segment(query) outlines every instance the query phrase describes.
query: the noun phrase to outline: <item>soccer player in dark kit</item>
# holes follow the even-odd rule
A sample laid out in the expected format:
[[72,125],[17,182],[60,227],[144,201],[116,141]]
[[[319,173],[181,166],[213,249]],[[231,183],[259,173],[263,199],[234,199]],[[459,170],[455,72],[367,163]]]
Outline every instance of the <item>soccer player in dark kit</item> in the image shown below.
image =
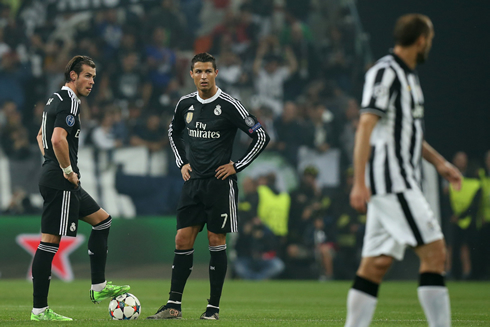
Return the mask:
[[[146,319],[173,319],[182,317],[181,302],[185,285],[193,266],[193,248],[196,237],[206,223],[211,257],[209,266],[210,296],[206,310],[199,318],[209,320],[219,320],[219,304],[227,268],[226,243],[226,233],[237,232],[237,204],[238,194],[236,174],[246,168],[266,147],[270,138],[256,118],[248,112],[240,102],[218,88],[214,81],[218,73],[214,57],[207,53],[199,53],[192,59],[190,75],[194,80],[197,91],[182,97],[176,107],[174,116],[169,129],[169,139],[176,158],[176,164],[181,170],[182,176],[185,181],[177,213],[177,229],[175,254],[172,269],[172,276],[169,300],[153,315]],[[236,162],[230,161],[235,134],[238,128],[252,138],[252,142],[244,155]],[[186,133],[189,152],[187,153],[181,133]]]
[[71,59],[65,69],[65,86],[49,98],[44,109],[41,127],[37,136],[37,140],[44,159],[39,185],[44,201],[41,223],[42,238],[33,260],[32,268],[33,286],[33,308],[30,320],[69,321],[73,319],[58,314],[49,308],[47,300],[51,276],[52,260],[58,249],[62,236],[76,237],[79,219],[93,225],[88,244],[88,252],[90,257],[92,285],[89,296],[94,303],[125,293],[131,288],[127,285],[123,286],[114,286],[105,280],[105,269],[107,254],[107,241],[112,219],[80,185],[80,172],[78,166],[78,141],[80,130],[80,97],[87,97],[91,92],[96,74],[96,67],[91,58],[77,55]]

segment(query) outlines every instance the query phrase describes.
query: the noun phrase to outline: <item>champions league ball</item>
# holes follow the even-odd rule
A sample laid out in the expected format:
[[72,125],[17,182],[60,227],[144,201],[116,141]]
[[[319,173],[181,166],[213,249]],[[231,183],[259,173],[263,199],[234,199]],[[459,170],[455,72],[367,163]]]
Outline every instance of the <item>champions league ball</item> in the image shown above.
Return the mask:
[[141,312],[141,306],[139,301],[133,294],[129,293],[125,293],[114,298],[110,301],[109,306],[109,311],[110,315],[113,320],[133,320],[138,318]]

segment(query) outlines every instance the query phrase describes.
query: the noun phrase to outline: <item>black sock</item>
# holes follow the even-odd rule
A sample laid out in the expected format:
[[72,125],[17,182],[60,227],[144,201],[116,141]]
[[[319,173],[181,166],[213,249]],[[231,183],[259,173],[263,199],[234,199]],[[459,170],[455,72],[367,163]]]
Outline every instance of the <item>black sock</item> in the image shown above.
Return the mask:
[[379,284],[376,283],[366,279],[357,275],[356,276],[352,288],[360,291],[370,295],[374,297],[377,297],[379,288]]
[[419,286],[445,286],[444,277],[440,274],[436,273],[424,272],[426,273],[421,273],[419,277]]
[[59,244],[40,242],[32,263],[33,292],[33,308],[43,308],[49,305],[47,300],[51,276],[51,267],[54,256],[58,250]]
[[174,261],[173,260],[171,287],[168,305],[166,306],[180,310],[181,310],[181,306],[182,296],[185,286],[186,282],[192,271],[193,267],[193,257],[194,249],[190,249],[188,250],[175,250]]
[[209,248],[211,256],[209,268],[210,288],[210,298],[208,306],[212,308],[215,307],[215,309],[219,308],[219,304],[222,292],[222,290],[227,270],[227,263],[226,244],[222,245],[216,246],[210,246]]
[[108,247],[108,238],[109,232],[111,225],[112,219],[110,215],[109,217],[93,227],[88,241],[88,251],[90,259],[91,269],[91,274],[92,284],[97,284],[102,283],[106,281],[105,276],[105,271]]

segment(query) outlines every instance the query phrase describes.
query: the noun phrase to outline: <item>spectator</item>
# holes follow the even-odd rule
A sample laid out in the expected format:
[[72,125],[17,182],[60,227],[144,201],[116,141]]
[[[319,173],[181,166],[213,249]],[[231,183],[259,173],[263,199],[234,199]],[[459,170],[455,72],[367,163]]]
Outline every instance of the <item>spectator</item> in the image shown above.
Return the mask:
[[4,129],[2,129],[1,136],[0,138],[3,151],[10,159],[19,160],[28,160],[31,156],[32,152],[31,151],[28,137],[28,133],[27,129],[22,126],[21,116],[19,112],[15,111],[10,114],[6,125]]
[[259,178],[257,191],[259,196],[258,213],[261,222],[271,230],[276,236],[285,237],[288,233],[288,218],[290,206],[290,196],[285,192],[281,192],[277,189],[276,182],[276,174],[272,172]]
[[453,278],[467,280],[472,278],[473,260],[473,249],[476,244],[476,223],[478,211],[481,203],[481,183],[478,177],[478,169],[472,165],[468,165],[467,156],[465,152],[457,152],[453,159],[453,164],[462,172],[464,177],[461,185],[461,189],[457,192],[450,184],[449,189],[449,195],[452,212],[451,221],[451,243],[448,248],[448,252],[451,259],[447,263]]
[[41,211],[41,209],[36,207],[32,204],[28,195],[26,191],[21,188],[17,188],[13,193],[9,204],[5,210],[2,213],[6,215],[30,215],[39,214]]
[[298,150],[301,145],[305,145],[308,141],[306,137],[307,131],[301,121],[298,111],[297,105],[293,102],[290,101],[285,103],[283,111],[280,117],[275,120],[274,124],[274,128],[277,134],[277,141],[275,144],[275,148],[280,154],[284,156],[293,167],[297,167],[298,159]]
[[289,77],[297,71],[297,62],[293,52],[289,46],[284,49],[287,62],[285,66],[281,64],[281,60],[277,53],[280,51],[279,42],[277,38],[271,36],[263,39],[260,43],[258,48],[253,66],[253,70],[255,77],[255,88],[259,98],[260,103],[266,105],[272,109],[276,117],[281,115],[283,107],[284,95],[284,84]]
[[152,85],[145,78],[144,74],[138,65],[138,54],[134,52],[126,54],[123,58],[119,67],[117,67],[115,72],[109,77],[112,88],[112,94],[114,99],[122,102],[127,105],[127,101],[135,101],[141,99],[147,104],[152,91]]
[[17,54],[14,52],[7,52],[1,57],[0,78],[0,104],[6,100],[10,100],[14,102],[19,110],[23,112],[25,100],[25,93],[24,86],[31,76],[30,69],[22,65]]
[[115,134],[116,116],[115,112],[111,110],[106,110],[103,116],[103,118],[99,126],[94,128],[92,132],[92,141],[96,148],[100,150],[112,150],[123,145],[123,140],[121,136],[118,139]]
[[353,161],[353,157],[355,136],[359,120],[359,109],[357,101],[354,99],[349,99],[347,107],[344,113],[345,115],[345,119],[341,128],[339,139],[339,143],[341,147],[343,159],[346,167],[352,165]]
[[331,249],[330,240],[327,241],[323,219],[325,216],[326,210],[330,204],[330,199],[322,194],[321,190],[317,185],[316,179],[318,175],[318,169],[312,166],[309,166],[304,169],[299,187],[291,193],[291,205],[289,214],[287,244],[287,254],[286,265],[287,277],[292,278],[303,278],[308,279],[320,277],[317,267],[317,257],[319,258],[324,269],[324,275],[331,277],[331,266],[328,261],[331,263],[331,257],[328,258]]
[[280,274],[284,268],[284,263],[277,256],[278,238],[260,220],[257,216],[258,200],[257,186],[255,181],[248,177],[243,180],[244,199],[239,203],[239,214],[241,218],[238,239],[235,246],[237,257],[234,262],[234,266],[237,276],[243,279],[260,280],[272,278]]
[[133,146],[144,146],[148,148],[150,152],[156,152],[164,149],[168,142],[166,131],[161,125],[161,119],[158,115],[152,114],[146,119],[146,124],[142,125],[136,126],[130,139],[130,144]]
[[229,94],[236,98],[240,97],[239,89],[239,85],[243,80],[243,72],[240,58],[237,55],[230,51],[223,51],[220,56],[219,65],[219,73],[216,78],[217,82],[220,88]]
[[[186,26],[183,22],[183,17],[175,5],[175,0],[160,0],[160,7],[152,10],[149,16],[149,25],[150,29],[160,28],[164,30],[168,33],[167,38],[167,44],[170,48],[177,49],[186,44],[189,38]],[[193,17],[194,21],[197,17]]]
[[335,260],[335,267],[334,274],[336,279],[350,279],[354,278],[360,258],[362,246],[362,242],[366,217],[365,215],[359,213],[350,206],[350,194],[353,184],[353,168],[349,167],[345,171],[342,185],[338,191],[332,197],[332,205],[329,209],[329,214],[334,218],[334,227],[336,231],[336,244],[337,246]]
[[282,45],[291,47],[298,63],[298,68],[295,74],[286,82],[285,87],[287,98],[286,100],[295,99],[300,95],[308,81],[316,78],[320,73],[318,69],[321,65],[317,51],[314,46],[311,32],[306,24],[300,21],[296,20],[285,27],[281,34],[281,41]]
[[168,47],[170,31],[161,27],[157,27],[153,30],[152,37],[152,43],[146,46],[146,62],[149,74],[148,76],[153,86],[155,91],[164,89],[175,76],[175,72],[176,56],[175,52]]
[[322,153],[327,151],[331,148],[334,148],[338,146],[338,131],[337,131],[335,118],[332,113],[328,110],[324,104],[320,103],[315,103],[310,107],[308,112],[309,116],[308,129],[310,136],[311,147]]
[[482,200],[481,211],[482,215],[481,228],[479,231],[479,248],[480,256],[478,261],[479,265],[478,278],[488,278],[490,275],[490,151],[487,152],[484,159],[484,167],[480,171],[480,176],[482,188]]

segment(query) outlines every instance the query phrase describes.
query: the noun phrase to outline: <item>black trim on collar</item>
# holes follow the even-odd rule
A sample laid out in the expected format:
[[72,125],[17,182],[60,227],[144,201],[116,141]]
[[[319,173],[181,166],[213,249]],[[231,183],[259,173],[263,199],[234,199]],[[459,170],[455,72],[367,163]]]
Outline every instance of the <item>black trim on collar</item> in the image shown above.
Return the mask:
[[415,70],[411,69],[402,59],[393,52],[393,49],[390,49],[389,53],[402,68],[406,71],[410,73],[415,73]]

